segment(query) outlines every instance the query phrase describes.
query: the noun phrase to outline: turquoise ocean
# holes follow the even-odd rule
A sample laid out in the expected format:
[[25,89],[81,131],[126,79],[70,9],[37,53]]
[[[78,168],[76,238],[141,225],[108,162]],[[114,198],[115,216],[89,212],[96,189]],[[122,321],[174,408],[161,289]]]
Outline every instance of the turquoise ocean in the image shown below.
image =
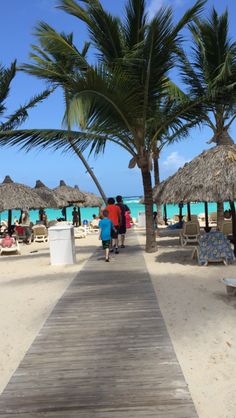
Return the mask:
[[[129,197],[126,197],[122,200],[129,206],[131,213],[133,217],[137,218],[139,212],[144,212],[144,205],[139,203],[142,196],[133,196]],[[82,220],[91,220],[93,214],[99,215],[99,208],[81,208],[81,216]],[[49,221],[62,217],[61,210],[59,209],[46,209],[47,216]],[[191,213],[197,215],[204,212],[204,203],[191,203]],[[173,205],[167,204],[167,217],[171,219],[174,215],[179,213],[178,205]],[[34,224],[39,219],[38,210],[30,210],[30,219]],[[209,213],[216,212],[216,203],[209,203],[208,207]],[[73,207],[69,207],[67,210],[67,220],[72,222],[72,213]],[[0,213],[0,220],[7,220],[8,215],[7,211]],[[20,216],[20,210],[14,210],[12,212],[13,220],[15,216],[18,220]],[[183,215],[187,214],[187,205],[184,205],[183,210]],[[229,204],[225,203],[225,209],[229,209]],[[156,208],[154,204],[154,211]]]

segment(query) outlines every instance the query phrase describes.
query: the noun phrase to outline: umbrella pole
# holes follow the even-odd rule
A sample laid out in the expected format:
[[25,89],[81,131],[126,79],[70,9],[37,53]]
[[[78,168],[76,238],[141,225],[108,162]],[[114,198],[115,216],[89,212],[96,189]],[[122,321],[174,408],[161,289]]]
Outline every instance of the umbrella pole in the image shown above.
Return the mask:
[[236,255],[236,219],[235,206],[234,202],[230,201],[230,205],[232,217],[232,228],[233,236],[234,252],[235,257]]
[[206,232],[210,232],[211,228],[209,226],[208,211],[208,203],[206,202],[204,202],[205,210],[205,228],[204,228]]
[[81,226],[81,210],[79,206],[78,209],[78,216],[79,222],[79,226]]
[[182,212],[183,208],[183,204],[181,201],[179,204],[179,221],[181,222],[183,218]]
[[188,221],[191,221],[191,211],[190,202],[187,202],[187,211]]
[[168,225],[168,221],[167,223],[168,220],[167,213],[167,206],[168,205],[164,204],[164,218],[163,216],[165,224],[166,225]]
[[12,210],[10,210],[12,209],[8,210],[8,232],[10,235],[11,231],[12,219]]

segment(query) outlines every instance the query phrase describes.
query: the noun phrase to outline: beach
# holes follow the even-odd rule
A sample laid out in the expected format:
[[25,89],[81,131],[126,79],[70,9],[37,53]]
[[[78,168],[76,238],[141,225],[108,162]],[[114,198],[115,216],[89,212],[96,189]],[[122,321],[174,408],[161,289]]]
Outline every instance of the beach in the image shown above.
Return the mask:
[[[234,393],[234,378],[236,370],[235,352],[236,340],[236,333],[234,325],[236,299],[227,297],[224,285],[219,281],[224,277],[233,277],[235,270],[235,266],[212,265],[207,267],[199,267],[191,257],[192,248],[180,248],[176,231],[171,231],[163,230],[158,241],[158,252],[154,254],[144,254],[146,262],[166,325],[196,408],[200,418],[235,418],[236,404]],[[1,256],[0,329],[0,389],[1,393],[16,369],[55,305],[73,279],[79,272],[99,244],[98,237],[94,234],[82,239],[76,240],[77,264],[70,266],[50,266],[48,243],[35,243],[21,246],[22,256]],[[138,231],[140,245],[144,245],[145,237],[143,231]]]

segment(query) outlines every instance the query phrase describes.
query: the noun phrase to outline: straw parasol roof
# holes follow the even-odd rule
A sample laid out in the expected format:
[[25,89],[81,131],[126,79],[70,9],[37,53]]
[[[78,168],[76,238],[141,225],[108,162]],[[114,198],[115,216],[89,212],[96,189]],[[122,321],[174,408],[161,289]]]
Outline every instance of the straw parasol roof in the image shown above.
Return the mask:
[[37,179],[36,184],[34,189],[41,198],[47,202],[47,206],[46,207],[54,208],[58,208],[66,206],[68,203],[65,199],[60,196],[54,191],[46,186],[45,186],[43,182]]
[[85,202],[85,197],[83,193],[78,189],[80,188],[76,188],[69,186],[67,186],[65,182],[62,180],[61,179],[59,186],[53,190],[59,198],[63,199],[68,203],[64,206],[66,206],[71,203],[81,203]]
[[223,145],[215,147],[203,152],[198,156],[178,170],[175,175],[169,177],[166,181],[162,182],[158,188],[154,193],[155,200],[159,200],[163,203],[170,203],[189,202],[193,201],[198,202],[213,202],[236,201],[236,144],[233,145]]
[[10,177],[11,176],[6,176],[4,180],[0,185],[0,211],[10,210],[15,209],[22,209],[26,208],[31,209],[36,209],[42,207],[47,207],[47,202],[42,199],[36,192],[35,190],[29,187],[19,183],[14,183]]
[[[101,198],[94,194],[89,192],[83,192],[84,198],[85,196],[85,200],[84,202],[79,204],[80,207],[101,207],[103,203],[103,201]],[[76,184],[75,189],[79,189],[77,185]]]

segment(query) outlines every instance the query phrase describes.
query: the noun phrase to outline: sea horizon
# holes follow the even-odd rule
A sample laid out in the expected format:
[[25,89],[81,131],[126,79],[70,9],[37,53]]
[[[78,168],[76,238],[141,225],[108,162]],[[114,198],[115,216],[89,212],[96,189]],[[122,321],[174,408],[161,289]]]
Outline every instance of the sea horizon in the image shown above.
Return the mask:
[[[132,195],[134,196],[124,196],[123,199],[124,203],[129,207],[132,217],[138,218],[139,213],[145,211],[145,208],[143,204],[139,203],[142,196]],[[99,208],[84,208],[80,208],[81,212],[82,223],[84,219],[85,220],[91,220],[94,214],[99,216]],[[61,209],[45,209],[47,215],[48,221],[55,220],[62,217]],[[191,213],[197,215],[204,212],[204,202],[195,202],[197,203],[191,202]],[[179,213],[179,209],[178,205],[171,204],[167,204],[167,216],[170,220],[174,215]],[[30,210],[30,221],[34,223],[39,219],[39,210]],[[208,203],[208,210],[209,214],[217,211],[217,207],[216,203]],[[67,208],[67,220],[72,222],[72,213],[74,205]],[[12,210],[12,220],[15,218],[19,220],[21,211],[19,210]],[[0,223],[2,220],[7,221],[8,217],[8,211],[0,212]],[[187,214],[187,204],[184,204],[182,212],[183,212],[183,215]],[[224,210],[229,209],[229,203],[224,203]],[[154,208],[156,211],[156,206],[154,203]],[[162,212],[163,210],[163,204],[162,206]]]

